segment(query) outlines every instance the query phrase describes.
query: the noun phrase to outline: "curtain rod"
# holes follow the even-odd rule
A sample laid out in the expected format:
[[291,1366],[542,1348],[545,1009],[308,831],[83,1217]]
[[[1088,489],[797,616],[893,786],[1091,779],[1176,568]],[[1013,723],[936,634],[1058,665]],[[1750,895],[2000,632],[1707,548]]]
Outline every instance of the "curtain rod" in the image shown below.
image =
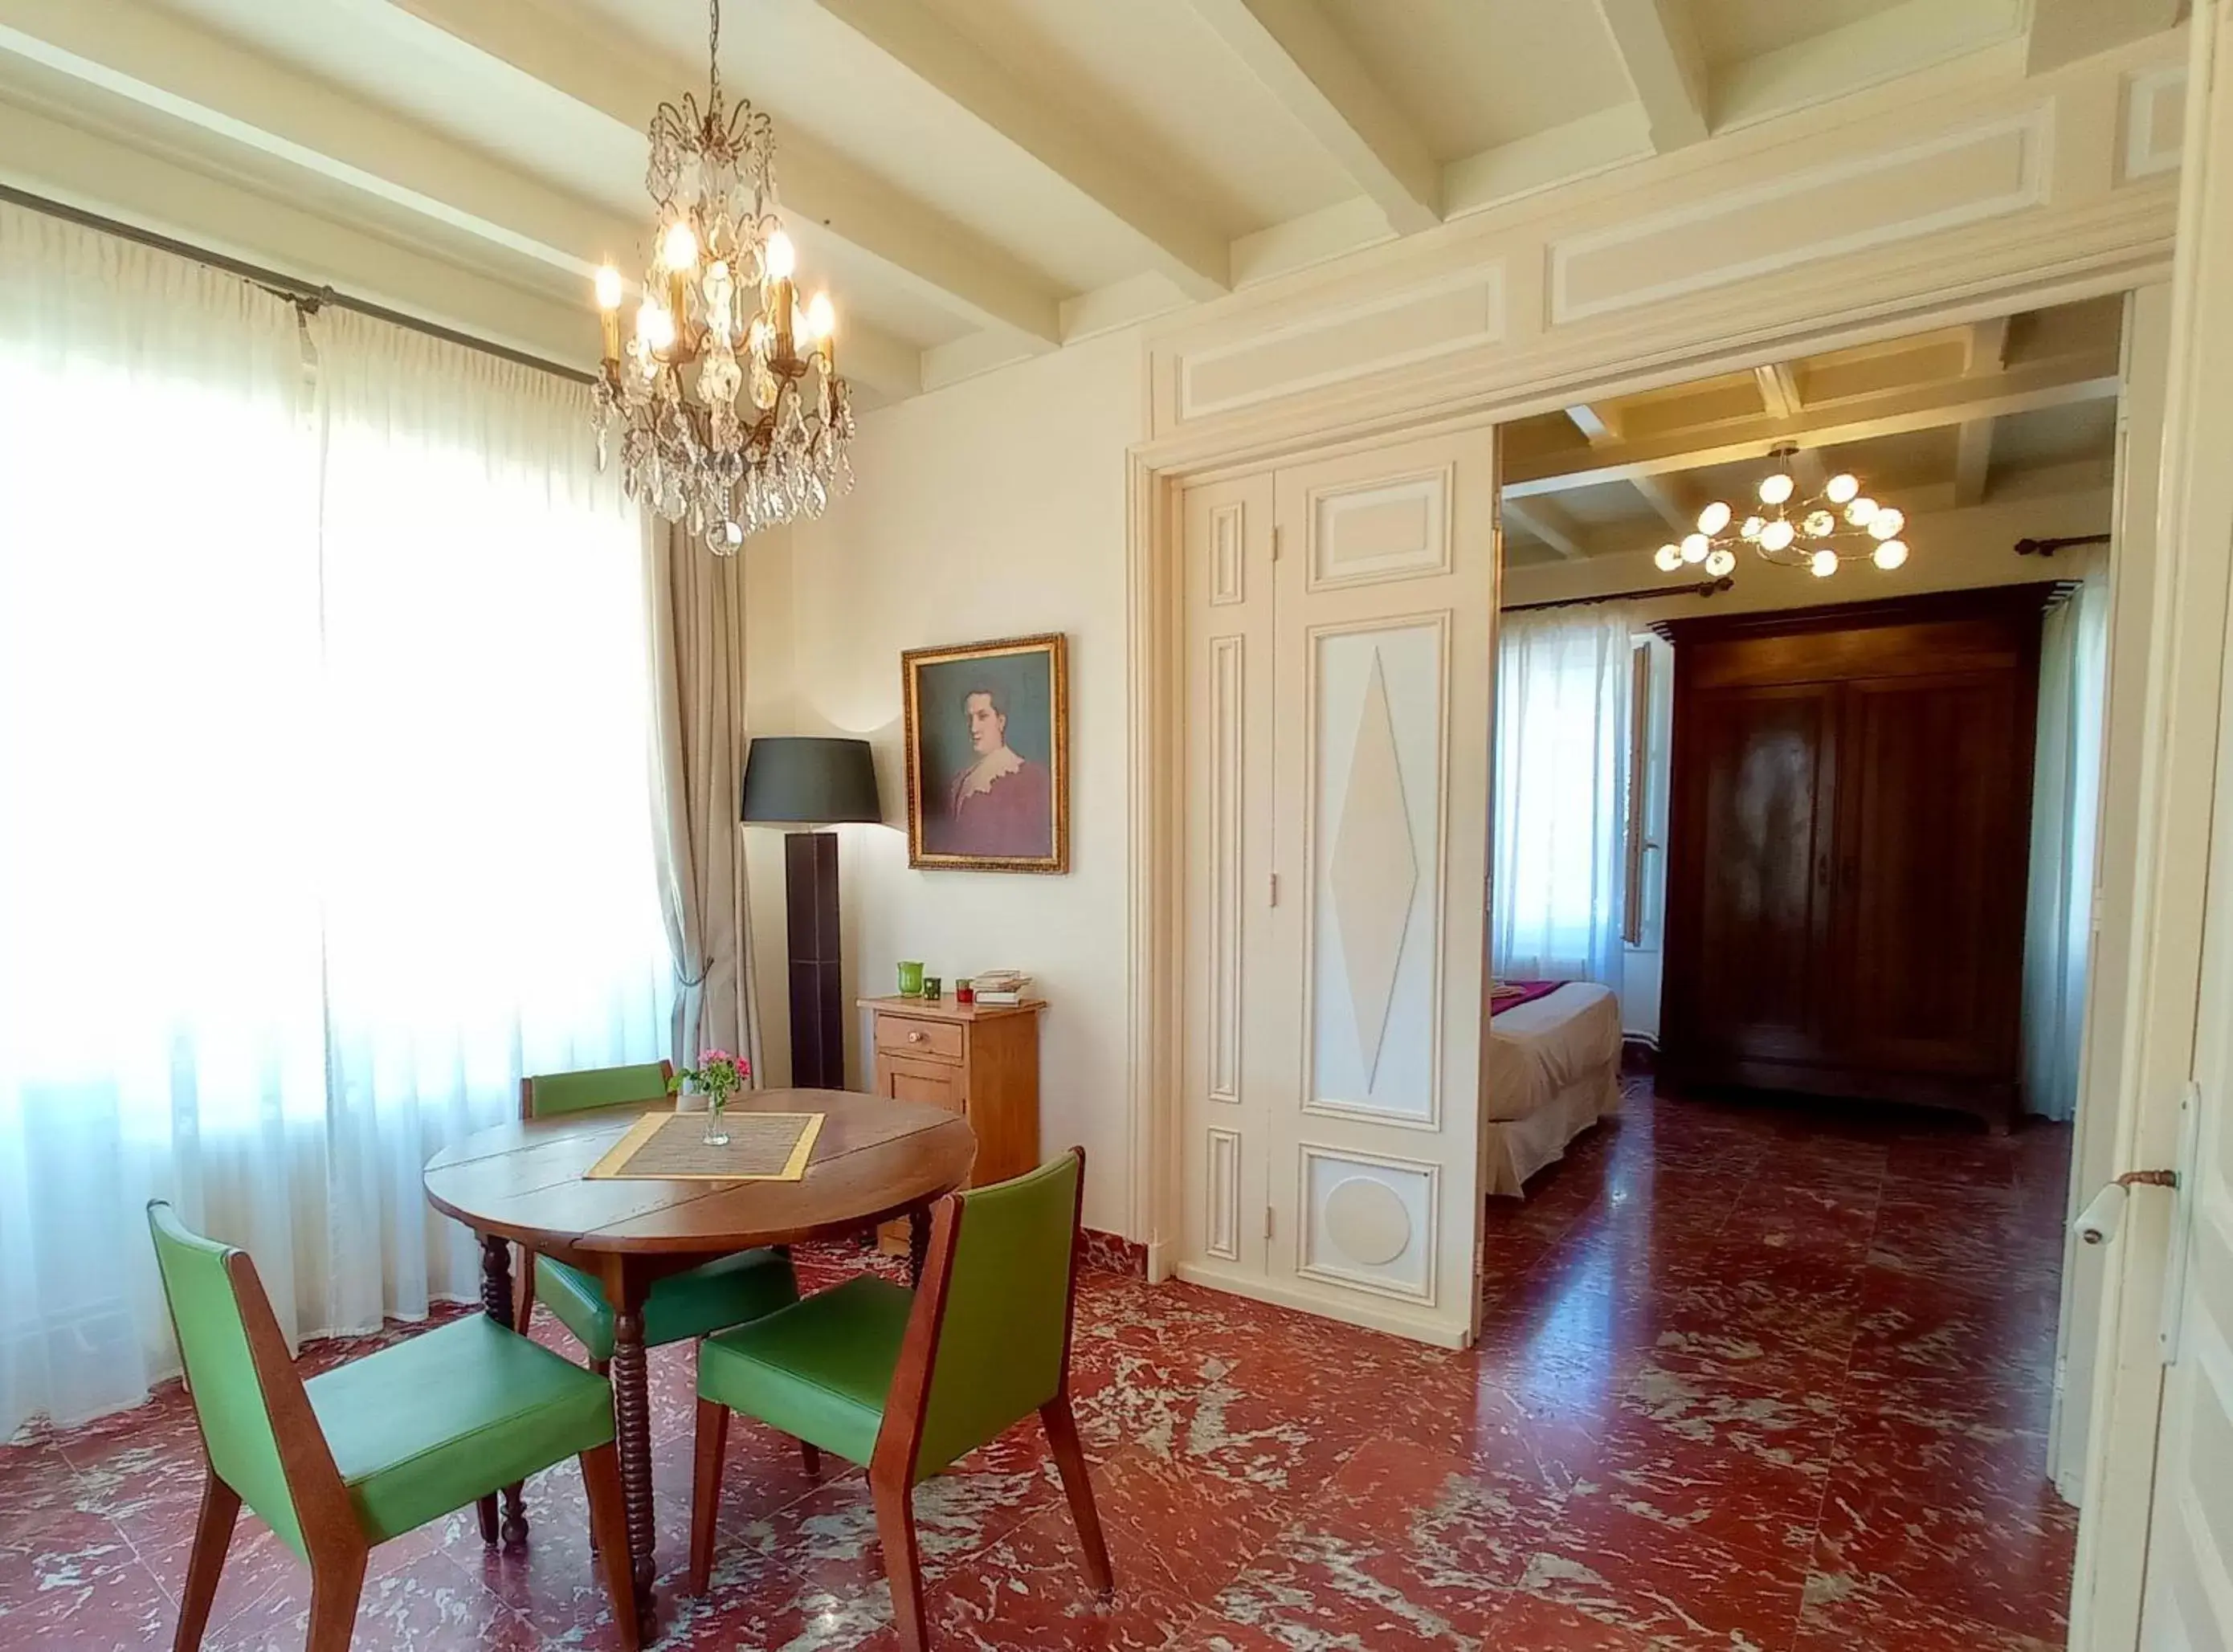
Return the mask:
[[1601,604],[1616,602],[1689,595],[1707,599],[1734,588],[1734,578],[1724,576],[1718,579],[1682,585],[1644,588],[1561,599],[1502,605],[1500,612],[1513,613]]
[[576,383],[595,384],[595,375],[339,291],[124,222],[0,184],[0,200],[193,261],[241,278],[312,311],[329,304]]

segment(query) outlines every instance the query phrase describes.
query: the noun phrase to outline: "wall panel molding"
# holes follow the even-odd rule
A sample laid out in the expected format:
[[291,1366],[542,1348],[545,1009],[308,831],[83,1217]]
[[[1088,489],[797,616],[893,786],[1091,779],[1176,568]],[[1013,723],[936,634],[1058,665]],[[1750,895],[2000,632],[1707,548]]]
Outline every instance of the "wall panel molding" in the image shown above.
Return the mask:
[[1212,641],[1210,726],[1210,818],[1212,873],[1210,921],[1208,1093],[1213,1102],[1240,1103],[1243,1004],[1242,894],[1246,715],[1245,638],[1231,634]]
[[2120,182],[2128,182],[2178,170],[2184,133],[2187,72],[2184,64],[2171,64],[2128,75],[2124,81],[2125,118],[2118,172]]
[[2023,114],[1799,171],[1618,224],[1554,240],[1549,244],[1549,317],[1555,327],[1972,224],[2041,205],[2046,198],[2050,106],[2043,103]]
[[1437,1300],[1436,1252],[1440,1225],[1440,1168],[1436,1164],[1306,1141],[1300,1143],[1299,1207],[1303,1213],[1296,1272],[1300,1276],[1348,1289],[1432,1304]]
[[1212,1127],[1207,1133],[1207,1152],[1205,1249],[1208,1255],[1225,1260],[1239,1260],[1241,1155],[1241,1136],[1236,1130]]
[[1506,326],[1504,270],[1501,263],[1492,263],[1193,351],[1179,361],[1181,419],[1201,419],[1496,342],[1503,339]]

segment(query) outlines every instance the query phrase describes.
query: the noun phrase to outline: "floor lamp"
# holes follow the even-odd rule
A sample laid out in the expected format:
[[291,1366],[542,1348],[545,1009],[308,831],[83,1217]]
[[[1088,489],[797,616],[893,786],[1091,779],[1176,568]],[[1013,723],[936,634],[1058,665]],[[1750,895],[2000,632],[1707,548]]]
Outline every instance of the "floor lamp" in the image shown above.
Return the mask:
[[[785,836],[791,1083],[797,1088],[845,1089],[844,1015],[841,979],[838,836],[831,830],[792,830]],[[742,786],[741,818],[745,823],[797,827],[882,822],[882,812],[871,747],[863,739],[814,737],[768,737],[751,740]]]

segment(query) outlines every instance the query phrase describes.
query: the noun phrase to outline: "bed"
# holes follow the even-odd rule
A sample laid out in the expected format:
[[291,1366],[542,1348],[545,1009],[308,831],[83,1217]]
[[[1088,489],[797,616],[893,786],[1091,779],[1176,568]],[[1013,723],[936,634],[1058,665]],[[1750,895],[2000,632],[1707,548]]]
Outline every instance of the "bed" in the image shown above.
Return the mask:
[[1618,1109],[1623,1030],[1618,998],[1610,988],[1596,983],[1568,982],[1505,1009],[1492,1009],[1486,1130],[1488,1135],[1487,1193],[1519,1197],[1527,1179],[1563,1155],[1565,1147],[1582,1131]]

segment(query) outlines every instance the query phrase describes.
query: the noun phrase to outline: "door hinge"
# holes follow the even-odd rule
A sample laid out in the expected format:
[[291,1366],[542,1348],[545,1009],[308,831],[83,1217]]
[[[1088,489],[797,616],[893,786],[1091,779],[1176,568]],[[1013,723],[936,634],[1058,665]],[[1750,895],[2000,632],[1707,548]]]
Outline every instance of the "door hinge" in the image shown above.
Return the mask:
[[1276,872],[1268,874],[1268,905],[1277,907],[1279,901],[1279,877]]
[[1283,548],[1283,531],[1280,526],[1274,524],[1272,532],[1272,560],[1275,563],[1280,559]]
[[1267,1204],[1264,1215],[1264,1237],[1267,1241],[1273,1238],[1274,1230],[1274,1208]]

